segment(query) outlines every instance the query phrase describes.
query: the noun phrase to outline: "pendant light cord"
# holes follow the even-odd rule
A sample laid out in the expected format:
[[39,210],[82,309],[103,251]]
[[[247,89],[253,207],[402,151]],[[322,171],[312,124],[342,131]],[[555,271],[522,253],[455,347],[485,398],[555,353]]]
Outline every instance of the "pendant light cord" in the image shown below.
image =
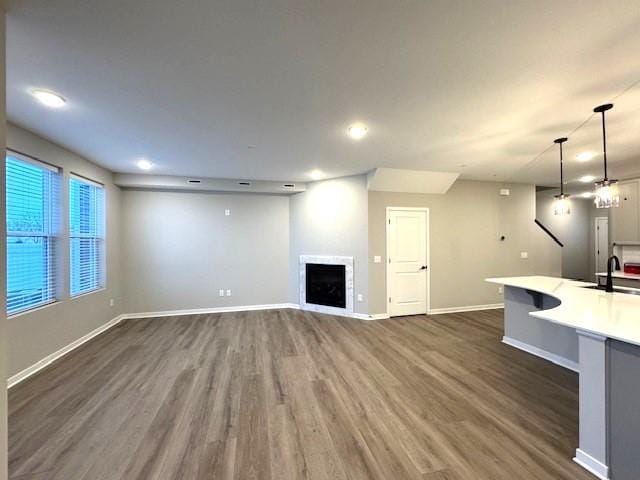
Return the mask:
[[605,115],[605,111],[601,111],[602,118],[602,122],[603,144],[603,148],[604,170],[604,181],[608,181],[607,164],[607,157],[606,138]]
[[564,183],[563,178],[563,147],[561,142],[560,145],[560,174],[561,178],[560,193],[562,195],[564,195],[563,188]]

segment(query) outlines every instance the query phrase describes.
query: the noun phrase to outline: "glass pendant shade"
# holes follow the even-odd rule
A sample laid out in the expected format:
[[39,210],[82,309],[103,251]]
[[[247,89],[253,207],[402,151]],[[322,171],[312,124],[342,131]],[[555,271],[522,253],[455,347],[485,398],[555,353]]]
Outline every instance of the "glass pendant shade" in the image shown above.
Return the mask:
[[619,206],[619,192],[616,180],[604,180],[595,184],[596,187],[595,192],[595,204],[597,208],[610,208]]
[[593,109],[594,113],[600,113],[602,121],[603,150],[604,172],[604,177],[602,181],[596,182],[595,187],[595,199],[594,203],[597,208],[606,208],[619,207],[619,194],[616,180],[608,178],[607,167],[607,148],[606,137],[605,116],[605,112],[613,108],[613,104],[604,104]]
[[554,207],[554,215],[566,215],[570,214],[570,206],[569,195],[564,194],[560,194],[555,196]]

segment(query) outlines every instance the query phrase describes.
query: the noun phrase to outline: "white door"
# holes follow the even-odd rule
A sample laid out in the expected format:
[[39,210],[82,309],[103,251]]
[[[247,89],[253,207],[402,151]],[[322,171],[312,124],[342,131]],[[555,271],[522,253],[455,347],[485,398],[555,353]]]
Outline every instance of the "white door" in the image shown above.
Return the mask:
[[607,262],[609,250],[608,239],[608,217],[597,217],[595,220],[596,230],[595,235],[596,243],[595,241],[596,259],[596,272],[607,272]]
[[388,310],[390,316],[397,316],[423,314],[427,313],[427,282],[428,276],[427,251],[427,231],[428,211],[416,209],[390,209],[388,210],[387,231],[387,271],[388,293]]

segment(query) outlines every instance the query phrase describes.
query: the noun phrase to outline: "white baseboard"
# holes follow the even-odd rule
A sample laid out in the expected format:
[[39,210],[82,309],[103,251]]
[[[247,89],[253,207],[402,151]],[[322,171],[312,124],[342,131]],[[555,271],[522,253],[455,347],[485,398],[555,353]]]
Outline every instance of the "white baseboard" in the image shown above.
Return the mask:
[[536,356],[540,357],[562,367],[566,368],[575,372],[579,372],[579,367],[578,363],[531,345],[512,338],[504,336],[501,343],[503,343]]
[[495,309],[499,309],[504,308],[504,303],[497,303],[499,304],[494,304],[478,305],[470,306],[452,307],[432,309],[429,310],[428,315],[465,312],[485,310]]
[[367,321],[376,320],[381,320],[390,318],[388,314],[384,313],[385,314],[365,314],[355,313],[350,316],[354,318],[362,320],[369,320]]
[[283,303],[279,304],[273,304],[253,305],[241,306],[219,307],[204,308],[196,309],[174,310],[167,311],[145,312],[123,314],[123,318],[127,319],[148,318],[174,316],[199,314],[216,313],[237,312],[246,311],[265,310],[291,308],[297,309],[300,307],[296,304],[290,303]]
[[609,470],[608,466],[595,459],[595,458],[578,448],[576,451],[576,455],[572,460],[588,471],[597,477],[603,480],[609,480]]
[[7,388],[10,388],[30,377],[60,358],[74,350],[90,340],[113,327],[122,321],[125,317],[121,315],[111,320],[80,338],[76,340],[25,369],[10,377],[7,382]]

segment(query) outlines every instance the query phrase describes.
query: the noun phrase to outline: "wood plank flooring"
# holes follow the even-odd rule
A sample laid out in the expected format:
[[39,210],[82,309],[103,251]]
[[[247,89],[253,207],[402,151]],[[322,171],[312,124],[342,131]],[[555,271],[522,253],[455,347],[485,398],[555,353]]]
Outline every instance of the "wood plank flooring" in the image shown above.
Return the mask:
[[491,479],[577,480],[594,478],[572,462],[578,427],[577,375],[500,343],[502,328],[502,310],[443,315],[408,317],[369,322],[290,310],[276,310],[127,320],[10,391],[10,478],[26,480],[204,479],[431,480]]

